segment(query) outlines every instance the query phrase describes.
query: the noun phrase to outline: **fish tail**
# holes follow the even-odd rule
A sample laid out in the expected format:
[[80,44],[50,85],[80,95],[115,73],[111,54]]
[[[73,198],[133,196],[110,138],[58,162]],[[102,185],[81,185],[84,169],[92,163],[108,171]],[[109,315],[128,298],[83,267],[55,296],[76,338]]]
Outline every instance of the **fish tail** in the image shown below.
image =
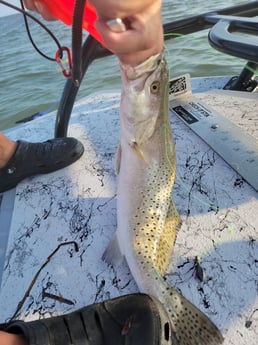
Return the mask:
[[[140,290],[153,296],[160,301],[166,310],[170,320],[172,332],[170,333],[175,336],[176,340],[172,341],[172,345],[221,345],[224,339],[221,333],[215,324],[200,310],[188,300],[177,290],[168,284],[154,267],[151,268],[146,266],[147,270],[145,271],[146,275]],[[149,277],[153,278],[150,281]]]
[[148,267],[148,263],[146,263],[144,275],[142,271],[141,284],[137,283],[141,291],[150,295],[159,300],[165,309],[170,319],[172,334],[175,336],[176,340],[172,341],[172,345],[221,345],[224,339],[221,333],[215,324],[200,310],[188,300],[177,290],[168,284],[154,267]]
[[224,340],[219,330],[213,322],[203,313],[174,288],[171,288],[170,296],[172,301],[172,306],[170,302],[171,308],[167,307],[168,314],[170,314],[171,319],[176,335],[179,345],[216,345],[221,344]]

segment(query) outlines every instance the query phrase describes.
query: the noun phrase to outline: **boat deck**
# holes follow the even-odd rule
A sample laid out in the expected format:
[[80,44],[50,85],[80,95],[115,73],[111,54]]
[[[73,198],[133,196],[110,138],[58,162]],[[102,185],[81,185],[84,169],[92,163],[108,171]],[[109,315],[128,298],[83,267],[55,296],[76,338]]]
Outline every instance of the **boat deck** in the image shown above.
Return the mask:
[[[125,262],[121,263],[116,267],[108,266],[101,258],[116,228],[116,178],[114,170],[114,158],[119,139],[119,103],[120,95],[117,91],[102,94],[94,94],[80,101],[75,105],[69,127],[69,135],[76,137],[83,142],[85,149],[83,157],[71,166],[57,172],[28,179],[19,184],[16,189],[0,195],[1,239],[0,257],[3,268],[0,295],[0,322],[15,318],[30,320],[68,312],[104,299],[139,291]],[[258,193],[234,170],[175,115],[170,114],[177,155],[177,177],[173,194],[175,204],[183,220],[177,239],[172,262],[166,278],[190,300],[208,315],[222,331],[225,338],[224,344],[256,345],[258,337],[258,216]],[[223,95],[212,91],[195,96],[243,128],[258,140],[258,102],[256,98],[237,95]],[[52,138],[56,117],[50,114],[28,124],[20,126],[8,132],[10,138],[34,141]],[[196,256],[204,273],[203,279],[196,271]]]

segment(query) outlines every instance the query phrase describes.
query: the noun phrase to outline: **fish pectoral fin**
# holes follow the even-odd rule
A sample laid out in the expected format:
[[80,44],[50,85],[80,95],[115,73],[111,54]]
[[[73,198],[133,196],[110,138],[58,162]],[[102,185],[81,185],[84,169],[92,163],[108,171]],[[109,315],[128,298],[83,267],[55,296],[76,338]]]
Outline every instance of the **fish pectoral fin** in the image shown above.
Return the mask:
[[120,143],[119,145],[116,153],[115,164],[115,171],[117,175],[118,175],[120,171],[121,158],[122,152],[122,148]]
[[106,262],[108,264],[114,266],[121,264],[124,260],[125,259],[123,254],[121,253],[117,237],[116,233],[115,233],[112,238],[108,246],[102,256],[102,260]]
[[144,154],[144,153],[137,142],[134,141],[130,143],[131,148],[134,150],[138,158],[142,160],[143,160],[147,165],[149,160],[146,154]]

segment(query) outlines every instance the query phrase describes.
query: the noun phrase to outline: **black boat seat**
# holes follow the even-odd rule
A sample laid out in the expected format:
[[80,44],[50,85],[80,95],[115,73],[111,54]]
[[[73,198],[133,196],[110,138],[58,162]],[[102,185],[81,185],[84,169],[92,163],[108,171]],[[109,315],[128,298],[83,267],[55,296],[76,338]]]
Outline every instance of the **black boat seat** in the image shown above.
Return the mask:
[[228,16],[220,16],[222,17],[211,29],[208,36],[209,41],[210,45],[219,51],[237,57],[253,62],[258,64],[258,18],[248,18]]

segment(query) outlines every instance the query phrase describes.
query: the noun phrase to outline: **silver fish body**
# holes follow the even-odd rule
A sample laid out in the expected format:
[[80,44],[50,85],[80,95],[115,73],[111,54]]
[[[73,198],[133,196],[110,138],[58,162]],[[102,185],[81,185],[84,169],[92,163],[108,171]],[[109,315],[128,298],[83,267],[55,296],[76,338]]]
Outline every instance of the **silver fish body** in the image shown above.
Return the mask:
[[121,65],[122,87],[120,118],[121,124],[120,145],[117,156],[118,185],[117,202],[117,241],[121,252],[125,257],[132,274],[141,292],[154,296],[164,305],[170,318],[173,330],[180,345],[213,345],[221,343],[223,338],[218,330],[207,317],[188,301],[174,288],[164,281],[163,276],[171,260],[176,233],[180,223],[180,218],[173,203],[171,195],[176,173],[176,161],[174,145],[170,126],[168,106],[168,70],[166,62],[162,54],[152,57],[140,65],[134,67],[126,65]]

